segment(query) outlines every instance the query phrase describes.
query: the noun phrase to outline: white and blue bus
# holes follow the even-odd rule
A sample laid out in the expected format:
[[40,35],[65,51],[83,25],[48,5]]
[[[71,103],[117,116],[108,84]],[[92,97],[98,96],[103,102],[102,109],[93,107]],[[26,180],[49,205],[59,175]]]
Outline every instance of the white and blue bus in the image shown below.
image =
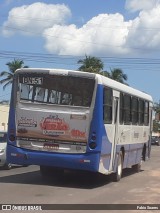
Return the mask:
[[42,174],[46,175],[48,171],[56,169],[63,171],[67,169],[97,172],[107,175],[113,173],[116,181],[120,180],[123,168],[133,167],[135,171],[139,171],[142,160],[146,160],[150,154],[150,148],[152,113],[152,96],[98,74],[70,70],[54,69],[49,69],[27,68],[25,69],[18,69],[15,73],[13,83],[11,98],[8,131],[8,143],[7,150],[8,162],[21,165],[39,165]]

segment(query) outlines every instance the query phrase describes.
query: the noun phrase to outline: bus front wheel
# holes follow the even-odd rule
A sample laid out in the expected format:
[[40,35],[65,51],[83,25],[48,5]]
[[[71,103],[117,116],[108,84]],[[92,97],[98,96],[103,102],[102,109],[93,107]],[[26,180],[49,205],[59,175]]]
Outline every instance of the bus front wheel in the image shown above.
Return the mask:
[[114,181],[118,182],[118,180],[119,182],[122,176],[123,162],[123,154],[121,150],[120,153],[119,153],[117,162],[116,173],[114,175]]

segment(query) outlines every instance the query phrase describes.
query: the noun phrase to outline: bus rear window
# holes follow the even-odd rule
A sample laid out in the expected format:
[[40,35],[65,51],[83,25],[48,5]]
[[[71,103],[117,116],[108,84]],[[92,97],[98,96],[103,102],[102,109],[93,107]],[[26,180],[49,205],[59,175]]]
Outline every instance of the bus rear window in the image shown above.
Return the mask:
[[77,106],[90,107],[92,99],[95,81],[94,79],[90,79],[86,78],[69,76],[47,75],[43,76],[43,75],[39,76],[35,75],[21,75],[20,73],[19,78],[19,84],[20,100],[23,101],[23,100],[33,102],[37,102],[49,104],[68,105]]

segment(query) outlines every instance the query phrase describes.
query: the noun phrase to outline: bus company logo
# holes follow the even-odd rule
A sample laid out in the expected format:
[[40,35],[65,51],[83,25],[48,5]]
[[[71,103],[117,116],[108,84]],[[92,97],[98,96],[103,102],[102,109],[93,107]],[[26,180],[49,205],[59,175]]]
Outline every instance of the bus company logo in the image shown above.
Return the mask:
[[71,131],[71,136],[74,138],[84,138],[82,139],[86,138],[86,133],[79,130],[73,129]]
[[37,121],[33,120],[35,119],[30,119],[25,117],[21,117],[18,121],[18,126],[25,127],[37,127]]
[[64,131],[60,131],[50,130],[43,130],[43,134],[45,135],[56,136],[64,135],[66,133]]
[[40,126],[43,131],[43,134],[52,135],[61,135],[65,133],[65,131],[69,130],[69,126],[65,121],[64,119],[61,119],[57,116],[48,116],[50,117],[43,118],[40,122]]

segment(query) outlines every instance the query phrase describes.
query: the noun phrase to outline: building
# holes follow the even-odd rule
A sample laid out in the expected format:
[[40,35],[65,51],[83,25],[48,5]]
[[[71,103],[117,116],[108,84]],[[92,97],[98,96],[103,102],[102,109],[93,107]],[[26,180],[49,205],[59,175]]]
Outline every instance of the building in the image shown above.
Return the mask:
[[9,108],[9,103],[7,102],[1,102],[0,105],[0,130],[4,130],[7,131],[8,127],[8,122]]

